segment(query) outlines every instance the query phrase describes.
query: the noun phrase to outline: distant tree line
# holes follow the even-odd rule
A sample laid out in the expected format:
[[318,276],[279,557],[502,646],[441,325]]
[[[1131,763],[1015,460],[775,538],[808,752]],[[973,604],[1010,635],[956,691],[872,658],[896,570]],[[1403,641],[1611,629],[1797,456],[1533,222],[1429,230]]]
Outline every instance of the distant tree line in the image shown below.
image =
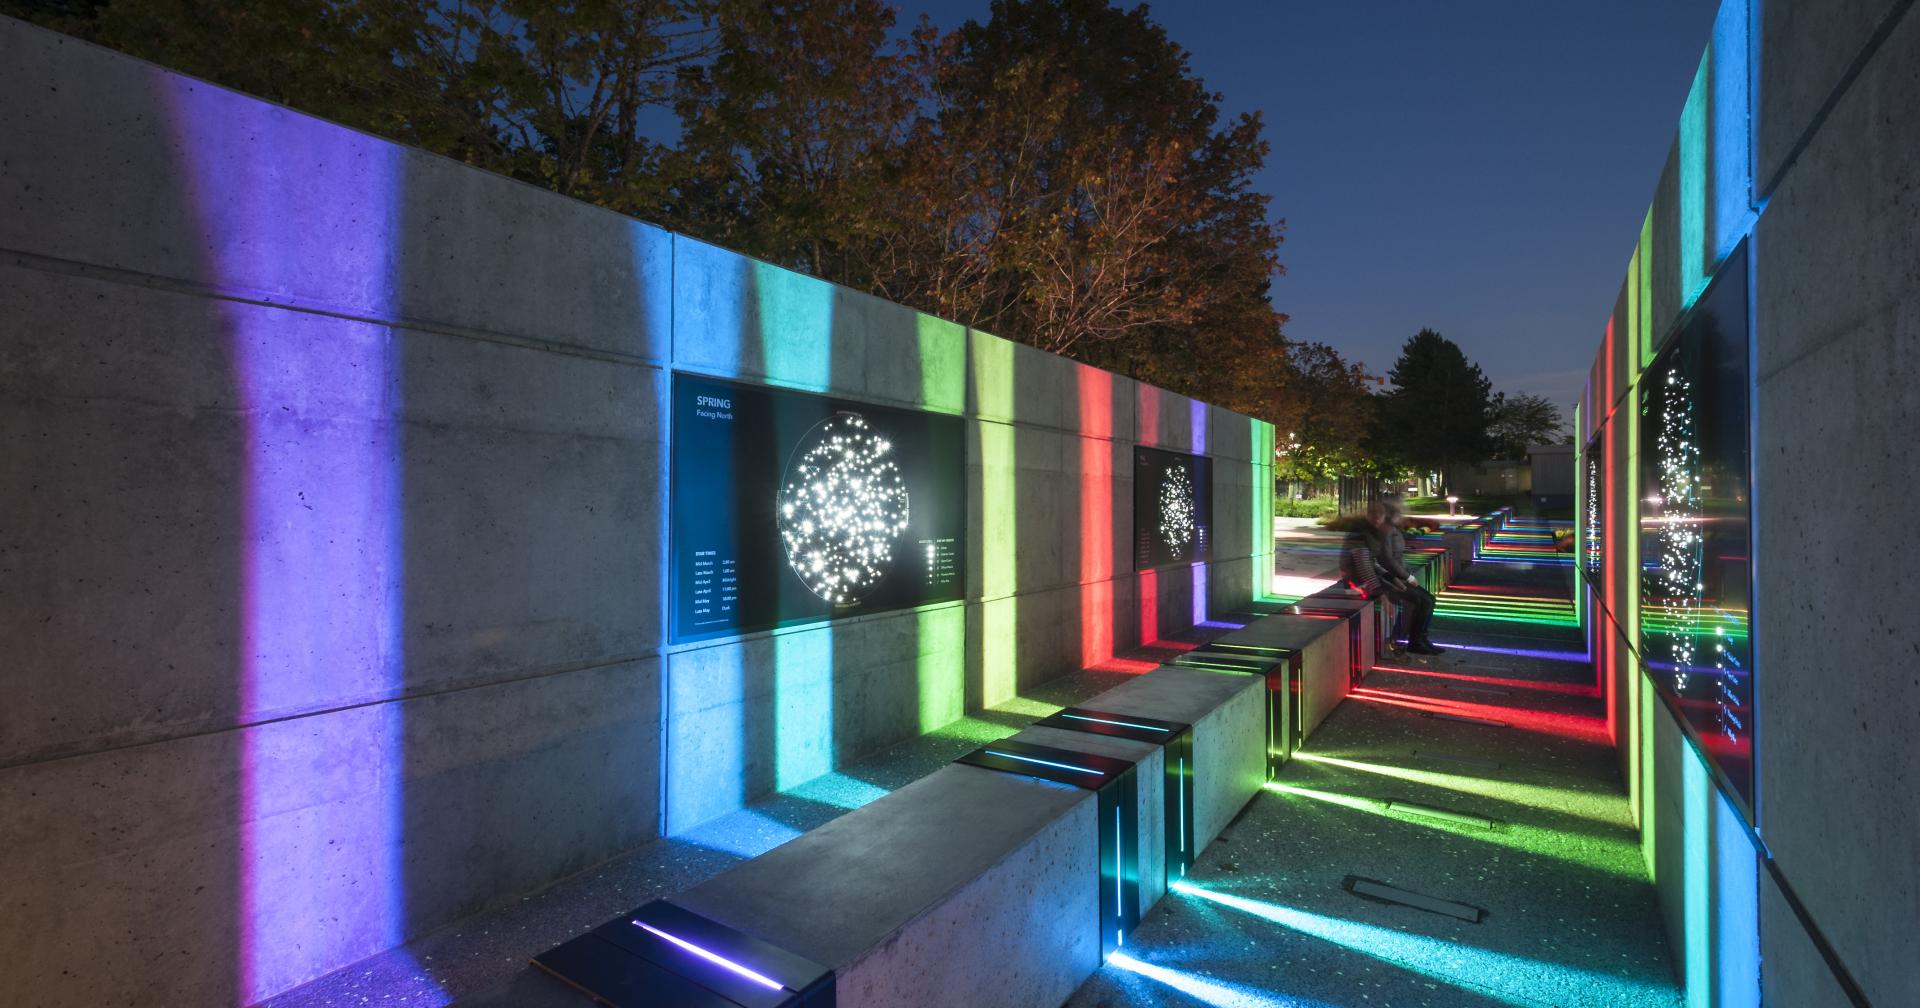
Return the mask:
[[0,10],[264,98],[647,220],[760,258],[1274,422],[1302,475],[1363,473],[1491,452],[1502,409],[1450,341],[1418,335],[1393,371],[1394,391],[1376,396],[1364,371],[1324,344],[1287,341],[1269,293],[1284,228],[1251,182],[1270,152],[1258,113],[1229,117],[1144,6],[1127,11],[1102,0],[994,0],[988,17],[944,32],[924,20],[901,38],[885,0],[0,0]]

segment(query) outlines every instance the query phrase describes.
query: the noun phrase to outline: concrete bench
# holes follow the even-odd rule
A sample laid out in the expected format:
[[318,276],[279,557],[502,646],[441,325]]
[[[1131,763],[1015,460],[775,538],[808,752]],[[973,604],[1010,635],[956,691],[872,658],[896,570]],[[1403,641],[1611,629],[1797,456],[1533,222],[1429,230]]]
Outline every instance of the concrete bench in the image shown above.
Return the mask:
[[1098,822],[1096,794],[1073,786],[956,763],[671,898],[679,906],[832,969],[838,1005],[848,1006],[950,1003],[989,1006],[1060,1004],[1099,966]]
[[1352,689],[1352,662],[1348,627],[1345,621],[1306,616],[1278,615],[1265,617],[1217,639],[1207,650],[1220,651],[1238,648],[1253,652],[1289,657],[1297,655],[1300,739],[1308,738]]
[[[1079,753],[1125,768],[1132,787],[1128,833],[1137,855],[1133,872],[1105,873],[1102,814],[1113,794],[979,765],[953,764],[665,901],[740,947],[778,962],[781,954],[831,972],[834,1002],[840,1005],[962,1004],[984,1008],[1062,1003],[1100,964],[1107,927],[1101,882],[1117,878],[1139,886],[1132,922],[1165,892],[1165,747],[1040,724],[976,752],[1029,759],[1057,753],[1048,763],[1071,765]],[[1089,700],[1085,708],[1185,726],[1191,769],[1193,850],[1204,849],[1264,783],[1262,682],[1243,676],[1163,666]],[[539,958],[552,961],[607,930],[636,925],[626,915]],[[805,1005],[796,985],[775,1006]],[[689,962],[688,971],[712,970],[704,962]],[[788,983],[770,968],[776,987]]]

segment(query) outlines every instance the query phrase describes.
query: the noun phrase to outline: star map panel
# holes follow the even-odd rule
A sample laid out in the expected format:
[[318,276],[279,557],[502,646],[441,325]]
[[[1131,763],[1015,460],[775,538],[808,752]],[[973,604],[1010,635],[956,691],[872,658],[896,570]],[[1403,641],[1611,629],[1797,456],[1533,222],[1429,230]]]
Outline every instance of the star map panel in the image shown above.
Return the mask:
[[959,417],[879,406],[787,390],[676,373],[673,382],[672,509],[672,638],[687,641],[959,599],[964,591],[964,429]]
[[1716,769],[1751,808],[1753,781],[1753,671],[1750,632],[1750,491],[1747,252],[1744,245],[1731,255],[1686,321],[1645,372],[1640,384],[1640,624],[1642,655],[1652,681],[1677,712]]
[[1140,570],[1205,561],[1210,558],[1211,535],[1211,458],[1136,446],[1134,457],[1134,497],[1135,569]]

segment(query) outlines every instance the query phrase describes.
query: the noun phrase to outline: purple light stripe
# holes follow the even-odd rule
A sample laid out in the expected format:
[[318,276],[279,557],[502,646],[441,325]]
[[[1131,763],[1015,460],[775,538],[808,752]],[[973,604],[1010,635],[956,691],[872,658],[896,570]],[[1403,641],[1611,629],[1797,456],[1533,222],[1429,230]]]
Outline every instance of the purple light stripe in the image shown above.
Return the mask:
[[634,919],[634,925],[671,943],[696,956],[730,971],[770,990],[785,991],[790,990],[780,983],[757,972],[673,935]]
[[1454,648],[1471,651],[1576,663],[1589,663],[1592,656],[1584,652],[1569,652],[1533,649],[1492,647],[1471,645],[1462,643],[1434,641],[1434,645],[1445,648]]
[[[378,319],[392,313],[401,154],[388,144],[204,85],[175,81],[164,95],[194,217],[211,284],[261,304],[216,301],[234,379],[241,456],[240,659],[235,715],[238,730],[236,1002],[252,1004],[327,971],[392,948],[404,938],[402,717],[393,697],[402,680],[404,579],[394,334],[384,326],[267,306],[315,303]],[[325,928],[288,928],[289,921],[325,921]]]

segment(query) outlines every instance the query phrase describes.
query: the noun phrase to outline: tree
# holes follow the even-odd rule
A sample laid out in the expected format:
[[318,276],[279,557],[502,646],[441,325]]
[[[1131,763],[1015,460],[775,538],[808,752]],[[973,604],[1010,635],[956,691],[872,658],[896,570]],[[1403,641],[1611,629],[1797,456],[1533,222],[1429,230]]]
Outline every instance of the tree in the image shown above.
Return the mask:
[[1321,343],[1289,343],[1289,364],[1299,406],[1299,418],[1293,429],[1287,460],[1287,478],[1308,480],[1347,475],[1358,475],[1370,471],[1372,460],[1366,445],[1376,406],[1364,366],[1344,360],[1334,348]]
[[208,0],[116,0],[64,3],[41,0],[0,0],[0,10],[292,107],[626,212],[652,212],[658,204],[660,149],[640,132],[641,111],[665,103],[677,69],[713,54],[712,20],[720,0]]
[[675,104],[682,124],[672,225],[750,254],[865,290],[874,287],[869,247],[895,223],[891,213],[903,145],[925,91],[906,55],[887,44],[895,12],[880,0],[748,0],[727,5],[720,18],[720,53],[711,63],[683,70]]
[[1187,56],[1141,8],[1123,12],[1100,0],[996,0],[986,23],[969,22],[944,37],[924,25],[914,38],[932,103],[909,145],[901,219],[876,277],[876,290],[893,298],[1050,351],[1092,359],[1095,344],[1131,341],[1133,346],[1108,357],[1156,357],[1168,329],[1191,338],[1203,318],[1235,325],[1237,339],[1272,344],[1280,321],[1266,297],[1266,284],[1277,268],[1278,225],[1266,219],[1266,197],[1249,186],[1267,151],[1257,115],[1221,123],[1217,100],[1190,72]]
[[1559,408],[1546,397],[1523,393],[1510,397],[1500,393],[1495,395],[1490,405],[1489,433],[1495,453],[1500,457],[1517,459],[1525,456],[1530,445],[1561,443],[1566,439],[1565,423]]
[[1376,452],[1389,460],[1428,471],[1440,471],[1443,480],[1450,480],[1454,463],[1472,463],[1486,459],[1494,447],[1489,436],[1490,383],[1478,366],[1470,362],[1456,344],[1430,329],[1424,329],[1408,340],[1388,377],[1393,389],[1382,397],[1373,442]]

